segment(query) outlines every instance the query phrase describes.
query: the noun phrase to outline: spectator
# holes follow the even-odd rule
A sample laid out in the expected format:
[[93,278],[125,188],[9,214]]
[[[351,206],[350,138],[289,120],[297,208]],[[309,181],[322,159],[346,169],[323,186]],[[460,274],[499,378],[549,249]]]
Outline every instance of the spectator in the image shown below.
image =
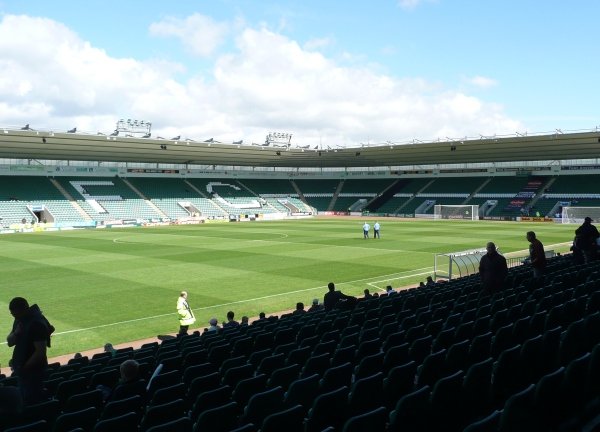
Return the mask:
[[146,391],[146,381],[139,376],[139,363],[133,359],[128,359],[121,363],[120,368],[120,378],[119,382],[113,391],[110,400],[119,400],[138,395],[145,397]]
[[209,326],[207,329],[208,332],[218,332],[220,328],[219,328],[217,319],[213,317],[209,321]]
[[177,301],[177,310],[179,318],[180,327],[178,335],[181,336],[186,335],[190,325],[194,324],[195,320],[196,320],[187,300],[188,294],[186,291],[182,291]]
[[367,288],[368,289],[364,289],[364,299],[369,299],[373,297],[371,294],[369,289]]
[[582,251],[586,264],[596,259],[596,253],[597,247],[596,242],[600,235],[598,229],[592,224],[592,220],[590,217],[586,217],[582,225],[575,230],[577,247]]
[[529,251],[531,265],[533,269],[533,278],[539,278],[543,276],[546,265],[546,260],[544,248],[542,243],[536,237],[535,232],[529,231],[526,235],[527,240],[530,242]]
[[433,280],[432,276],[427,276],[425,285],[428,287],[434,286],[435,285],[435,281]]
[[578,236],[575,236],[572,245],[570,249],[572,252],[572,256],[573,260],[576,265],[583,264],[585,261],[584,253],[583,251],[579,246],[579,242],[580,240]]
[[111,343],[106,343],[104,346],[104,352],[110,353],[111,357],[114,357],[116,354],[116,350]]
[[483,287],[483,292],[490,295],[500,291],[503,288],[504,282],[508,273],[508,269],[506,260],[502,255],[498,253],[496,246],[493,242],[488,242],[486,246],[487,253],[481,258],[480,262],[479,271]]
[[249,317],[247,316],[242,316],[240,325],[243,326],[248,326],[249,322]]
[[239,322],[235,321],[234,318],[234,312],[232,311],[228,311],[227,314],[227,322],[223,324],[223,329],[228,328],[234,328],[239,326]]
[[304,308],[304,303],[300,302],[299,301],[296,305],[296,308],[292,314],[293,315],[300,315],[306,313],[305,309]]
[[312,304],[310,308],[309,307],[308,312],[312,312],[317,311],[323,309],[323,305],[319,304],[319,300],[315,298],[315,299],[312,300]]
[[425,288],[426,286],[424,282],[422,281],[420,282],[419,283],[419,288]]
[[259,322],[260,320],[264,320],[266,319],[266,315],[265,312],[260,312],[259,315]]
[[397,291],[394,290],[391,285],[387,285],[386,288],[386,292],[388,296],[389,296],[397,294]]
[[326,311],[329,311],[340,305],[337,305],[341,301],[351,301],[355,300],[355,298],[344,294],[340,291],[336,291],[334,283],[330,282],[328,285],[328,292],[324,296],[324,300],[323,304]]
[[9,304],[9,309],[14,319],[12,329],[7,338],[8,347],[14,347],[11,365],[18,380],[18,386],[22,396],[23,402],[27,405],[41,402],[45,397],[45,391],[43,382],[48,364],[47,357],[47,348],[50,344],[50,336],[54,329],[44,316],[38,306],[34,304],[30,307],[26,299],[19,297],[14,297]]

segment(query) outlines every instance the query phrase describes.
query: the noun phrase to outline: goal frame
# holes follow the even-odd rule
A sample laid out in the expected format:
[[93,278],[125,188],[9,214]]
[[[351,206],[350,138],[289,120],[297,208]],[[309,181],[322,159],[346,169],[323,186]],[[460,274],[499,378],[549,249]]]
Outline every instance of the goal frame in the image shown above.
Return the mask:
[[[453,205],[435,204],[434,209],[433,220],[441,220],[443,219],[448,220],[452,219],[457,220],[470,220],[474,221],[479,220],[479,205],[474,205],[470,204],[464,205]],[[471,217],[464,217],[464,214],[459,214],[457,213],[453,215],[451,214],[445,216],[442,212],[443,208],[451,208],[458,209],[462,208],[469,211]]]
[[563,206],[561,214],[561,224],[579,224],[583,223],[585,218],[588,217],[592,218],[593,223],[600,223],[600,207],[596,207],[588,206],[590,207],[580,206]]

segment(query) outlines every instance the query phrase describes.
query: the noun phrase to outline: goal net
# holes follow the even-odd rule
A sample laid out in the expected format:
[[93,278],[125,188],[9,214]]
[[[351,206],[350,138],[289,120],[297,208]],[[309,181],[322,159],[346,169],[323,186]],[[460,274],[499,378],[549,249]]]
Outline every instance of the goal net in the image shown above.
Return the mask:
[[434,205],[434,219],[454,219],[479,220],[479,205]]
[[600,207],[572,207],[566,206],[562,208],[561,222],[565,224],[579,224],[583,223],[586,217],[590,217],[594,223],[600,222]]

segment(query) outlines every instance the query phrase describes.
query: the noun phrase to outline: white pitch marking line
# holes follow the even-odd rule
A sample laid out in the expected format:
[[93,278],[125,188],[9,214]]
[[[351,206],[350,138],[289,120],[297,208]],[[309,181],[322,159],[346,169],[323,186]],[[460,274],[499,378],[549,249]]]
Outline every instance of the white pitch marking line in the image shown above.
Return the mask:
[[[168,313],[117,322],[104,324],[90,327],[70,330],[54,333],[53,336],[65,335],[75,333],[94,330],[102,328],[148,320],[159,318],[167,316],[172,316],[176,314],[175,312],[171,313]],[[275,294],[249,299],[241,300],[225,303],[197,308],[194,310],[208,310],[214,308],[251,302],[271,298],[292,294],[311,291],[319,289],[321,290],[326,289],[326,286],[319,286],[317,287],[302,289]],[[365,278],[352,281],[341,282],[337,285],[353,284],[353,283],[371,280],[373,278]],[[388,275],[381,275],[384,276],[395,276],[402,273],[407,273],[408,271],[399,273],[395,273]],[[8,342],[0,342],[0,345],[6,345]]]
[[[418,273],[402,276],[391,278],[392,280],[399,279],[403,279],[416,276],[420,276],[430,274],[430,272],[424,272],[422,273]],[[383,280],[368,282],[367,284],[381,291],[385,291],[385,289],[381,288],[379,288],[376,284],[389,281],[391,279],[385,279]]]

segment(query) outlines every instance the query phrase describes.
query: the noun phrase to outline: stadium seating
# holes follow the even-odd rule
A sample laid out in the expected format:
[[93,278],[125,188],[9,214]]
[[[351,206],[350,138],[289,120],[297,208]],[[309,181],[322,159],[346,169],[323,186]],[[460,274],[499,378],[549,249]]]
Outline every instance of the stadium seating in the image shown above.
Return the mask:
[[[300,179],[266,178],[201,178],[125,176],[113,175],[109,177],[89,176],[82,177],[72,176],[4,176],[0,178],[0,222],[5,226],[44,221],[74,226],[123,220],[150,221],[185,219],[194,216],[227,220],[231,214],[245,220],[270,213],[291,214],[313,214],[318,211],[355,212],[367,211],[376,214],[414,217],[415,213],[431,215],[435,204],[452,205],[478,205],[485,216],[495,218],[513,218],[527,214],[554,217],[563,205],[600,207],[600,196],[594,188],[599,175],[579,174],[575,175],[541,176],[500,175],[490,176],[436,176],[389,178]],[[38,209],[33,213],[32,206]]]
[[[532,281],[519,267],[511,268],[507,289],[492,296],[481,296],[478,276],[469,276],[430,287],[406,290],[393,296],[359,301],[354,311],[340,310],[293,315],[288,314],[266,322],[217,333],[192,334],[153,345],[119,352],[114,359],[105,355],[49,367],[47,385],[53,400],[27,408],[24,415],[13,420],[12,428],[43,422],[47,430],[71,430],[77,427],[119,430],[118,423],[136,424],[140,430],[166,430],[179,424],[183,430],[275,430],[289,412],[291,430],[322,430],[333,427],[337,430],[357,430],[370,418],[379,426],[383,417],[389,430],[543,430],[560,425],[576,428],[592,421],[598,409],[600,339],[597,295],[600,289],[600,261],[575,266],[568,255],[551,258],[544,281]],[[105,403],[97,386],[115,388],[119,362],[132,357],[149,366],[144,374],[151,373],[159,363],[171,364],[153,378],[146,397],[137,396]],[[0,383],[15,386],[14,379],[4,377]]]

